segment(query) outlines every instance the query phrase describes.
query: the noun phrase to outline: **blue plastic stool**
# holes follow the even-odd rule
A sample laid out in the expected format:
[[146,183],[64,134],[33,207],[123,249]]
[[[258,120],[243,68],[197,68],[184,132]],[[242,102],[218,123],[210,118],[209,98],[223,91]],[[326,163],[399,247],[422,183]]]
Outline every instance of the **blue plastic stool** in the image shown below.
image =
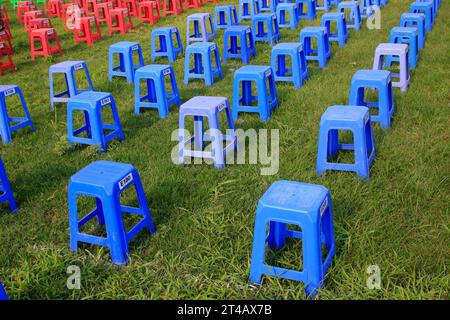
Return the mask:
[[[392,81],[390,72],[386,70],[359,70],[354,75],[352,79],[351,84],[349,103],[351,105],[360,106],[373,107],[378,109],[378,115],[371,115],[371,122],[379,122],[382,128],[390,128],[391,123],[391,119],[394,113],[394,105]],[[369,102],[365,101],[365,89],[374,89],[378,91],[378,102]]]
[[252,26],[254,37],[255,42],[257,41],[262,42],[266,42],[270,45],[275,44],[280,38],[280,34],[277,19],[276,13],[261,13],[256,15],[252,19]]
[[[188,45],[186,49],[185,58],[184,85],[187,85],[190,78],[204,79],[206,86],[213,86],[215,76],[223,79],[223,77],[219,52],[216,44],[211,42],[200,42]],[[190,57],[193,56],[193,66],[191,67]]]
[[382,6],[386,6],[388,2],[388,0],[380,0],[381,7]]
[[236,8],[234,5],[228,5],[226,6],[216,6],[214,12],[214,24],[216,29],[225,29],[233,25],[238,25],[237,13]]
[[[326,28],[328,36],[330,42],[338,42],[340,47],[344,47],[348,38],[347,24],[346,21],[345,14],[340,12],[336,12],[334,13],[325,13],[322,17],[321,26]],[[336,27],[337,33],[331,33],[332,28],[331,27],[331,22],[336,23],[337,29]]]
[[[228,100],[223,97],[215,97],[197,96],[187,101],[180,107],[179,124],[179,164],[185,164],[185,157],[194,157],[206,159],[212,159],[216,168],[219,169],[224,168],[226,155],[230,152],[237,149],[237,140]],[[185,118],[191,115],[194,119],[194,136],[188,139],[186,138],[185,125]],[[219,120],[219,113],[225,110],[226,114],[228,127],[227,134],[223,134],[220,129]],[[209,133],[204,132],[203,121],[204,116],[208,119],[209,125]],[[211,151],[205,151],[208,147],[204,142],[210,141]],[[191,145],[194,144],[194,150],[186,147]],[[226,143],[225,147],[222,145]]]
[[244,20],[251,20],[253,16],[259,13],[260,11],[258,0],[239,0],[238,14],[239,22],[243,21]]
[[277,5],[276,11],[279,28],[289,28],[293,30],[295,30],[297,27],[299,23],[299,14],[298,7],[297,3],[281,3]]
[[0,283],[0,299],[1,301],[5,301],[9,300],[5,290],[1,282]]
[[[305,54],[306,60],[311,61],[318,61],[320,68],[325,68],[328,60],[331,56],[331,52],[329,42],[327,30],[325,27],[306,27],[301,30],[300,35],[300,42],[303,46],[303,49]],[[312,38],[316,38],[318,47],[315,49],[312,48]]]
[[431,31],[433,26],[434,21],[433,4],[431,1],[424,2],[420,2],[416,1],[417,2],[413,2],[410,6],[410,13],[421,13],[425,14],[425,26],[427,31]]
[[[69,99],[67,110],[68,139],[69,143],[77,143],[93,145],[99,145],[106,153],[107,149],[107,142],[117,137],[122,141],[124,137],[121,126],[119,117],[114,99],[110,93],[98,92],[85,92]],[[77,129],[74,129],[74,111],[83,111],[85,120],[85,124],[81,127]],[[113,124],[105,124],[103,123],[101,111],[108,106],[111,107],[112,115],[114,122]],[[82,133],[86,133],[86,137],[78,136]],[[111,131],[110,132],[105,135],[105,130]]]
[[[265,121],[269,120],[271,109],[278,107],[278,100],[274,77],[271,67],[267,66],[244,66],[235,71],[233,83],[233,106],[232,111],[234,120],[237,120],[239,112],[258,112],[262,120]],[[255,83],[257,90],[257,96],[252,96],[252,83]],[[258,102],[256,106],[251,104],[254,101]],[[242,84],[242,89],[240,93],[240,84]]]
[[[309,78],[305,56],[301,43],[280,43],[273,47],[271,55],[271,66],[274,73],[274,78],[276,82],[293,82],[295,88],[301,88],[304,81]],[[286,58],[288,55],[291,59],[292,64],[290,67],[286,65]]]
[[6,201],[8,201],[10,207],[10,211],[13,213],[17,211],[18,209],[9,181],[9,180],[2,160],[0,156],[0,203],[2,203]]
[[[263,274],[303,282],[306,286],[306,295],[312,299],[324,285],[324,276],[329,268],[335,253],[335,246],[331,196],[326,188],[320,185],[289,181],[275,181],[268,189],[260,199],[257,208],[254,227],[254,235],[250,271],[250,281],[259,284]],[[287,237],[302,239],[302,258],[303,270],[299,271],[268,265],[265,262],[266,242],[271,249],[283,249]],[[294,225],[300,227],[302,231],[289,230],[286,225]],[[328,250],[324,260],[322,245]],[[266,230],[269,225],[268,235]]]
[[359,6],[359,3],[356,1],[346,1],[338,4],[338,12],[340,12],[344,14],[346,18],[347,26],[348,29],[354,29],[357,31],[359,31],[361,27],[362,21],[361,14]]
[[207,42],[215,38],[215,30],[213,22],[210,13],[195,13],[187,17],[186,26],[186,45],[189,45],[190,42],[196,42],[198,41]]
[[298,3],[299,19],[304,19],[313,20],[317,17],[316,8],[316,0],[296,0],[297,5]]
[[[319,133],[318,152],[316,167],[316,172],[319,176],[327,170],[355,171],[360,178],[368,179],[370,167],[375,155],[375,150],[369,108],[362,106],[330,106],[321,117]],[[336,157],[339,150],[353,150],[355,160],[354,164],[329,162],[329,158]],[[353,134],[354,144],[339,144],[339,130],[350,130]]]
[[332,5],[334,6],[338,6],[338,4],[343,0],[331,0]]
[[[122,265],[127,264],[129,257],[129,243],[143,228],[148,228],[151,234],[156,233],[139,175],[133,166],[129,164],[107,161],[97,161],[90,164],[72,176],[69,183],[68,190],[70,236],[70,247],[72,252],[77,252],[79,243],[80,242],[109,247],[113,264]],[[79,229],[96,216],[98,224],[106,227],[107,238],[83,233]],[[95,198],[96,208],[78,221],[79,211],[77,207],[77,200],[79,196]],[[120,205],[120,194],[128,188],[134,185],[136,191],[139,207]],[[122,215],[124,213],[143,216],[141,220],[127,232]]]
[[260,11],[261,12],[265,12],[263,11],[270,12],[276,12],[278,3],[278,0],[258,0]]
[[331,0],[316,0],[316,11],[327,11],[331,10],[332,4],[331,5]]
[[251,26],[231,26],[225,30],[224,35],[223,60],[224,62],[231,58],[241,59],[243,63],[249,64],[251,56],[256,56],[255,44]]
[[[389,40],[390,43],[399,43],[408,44],[408,63],[411,69],[415,69],[417,65],[418,55],[419,50],[418,49],[418,29],[415,27],[392,27]],[[399,62],[399,58],[391,56],[386,57],[385,65],[389,68],[393,61]]]
[[399,26],[402,27],[416,27],[418,31],[418,45],[419,49],[423,49],[425,44],[426,33],[425,24],[425,15],[421,13],[403,13],[401,17]]
[[[180,107],[181,101],[173,69],[170,65],[147,65],[137,70],[135,74],[135,114],[140,114],[141,108],[158,108],[160,118],[165,118],[169,113],[169,106],[175,102]],[[140,82],[145,79],[147,89],[145,94],[141,96]],[[170,77],[171,89],[168,93],[165,84],[165,77]]]
[[[112,81],[112,76],[125,77],[128,83],[132,83],[134,80],[134,76],[135,70],[145,65],[140,44],[136,42],[123,41],[114,44],[109,47],[109,81]],[[139,59],[139,63],[134,65],[133,58],[133,54],[137,54]],[[119,65],[114,65],[114,58],[115,54],[119,56]]]
[[[66,61],[53,65],[49,68],[50,88],[50,95],[51,109],[53,109],[55,102],[67,103],[69,98],[73,97],[82,92],[87,91],[94,91],[94,89],[88,69],[86,63],[83,61]],[[65,78],[65,86],[66,90],[62,92],[58,93],[54,93],[54,75],[59,73],[64,74]],[[84,71],[88,84],[89,88],[85,89],[79,89],[76,82],[75,73],[80,71]]]
[[[182,54],[183,48],[179,31],[177,27],[163,27],[161,28],[153,29],[151,35],[151,48],[152,62],[155,62],[156,57],[167,57],[170,62],[175,62],[178,54]],[[176,39],[176,43],[174,43],[174,35]]]
[[[35,131],[34,126],[23,95],[19,87],[15,85],[0,85],[0,134],[4,145],[12,141],[12,132],[16,131],[25,127],[29,126],[31,131],[34,132]],[[25,117],[10,117],[8,113],[7,103],[6,98],[14,95],[18,95],[20,98]]]

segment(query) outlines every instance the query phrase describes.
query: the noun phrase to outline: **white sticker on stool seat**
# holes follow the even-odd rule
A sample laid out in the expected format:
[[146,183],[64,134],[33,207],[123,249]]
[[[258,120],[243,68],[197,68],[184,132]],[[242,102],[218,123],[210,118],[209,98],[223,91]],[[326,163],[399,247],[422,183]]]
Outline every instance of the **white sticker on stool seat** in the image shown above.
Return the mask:
[[164,76],[170,74],[171,72],[169,68],[168,68],[164,70],[163,69],[163,74]]
[[226,103],[223,103],[218,106],[218,110],[219,112],[223,110],[226,106]]
[[80,63],[80,64],[75,65],[74,68],[75,71],[82,69],[83,69],[83,64]]
[[328,197],[326,197],[320,208],[320,215],[322,216],[324,212],[328,205]]
[[138,45],[134,45],[131,49],[133,51],[139,50],[138,49],[139,46]]
[[271,70],[270,69],[266,71],[265,74],[266,76],[270,76],[271,74]]
[[9,96],[15,93],[15,91],[16,93],[15,88],[10,88],[12,89],[7,89],[9,90],[5,91],[5,96]]
[[133,177],[132,173],[129,173],[128,175],[123,178],[123,179],[119,181],[118,185],[120,190],[124,189],[125,187],[133,181]]
[[101,102],[101,106],[103,106],[111,102],[111,98],[109,97],[102,99]]

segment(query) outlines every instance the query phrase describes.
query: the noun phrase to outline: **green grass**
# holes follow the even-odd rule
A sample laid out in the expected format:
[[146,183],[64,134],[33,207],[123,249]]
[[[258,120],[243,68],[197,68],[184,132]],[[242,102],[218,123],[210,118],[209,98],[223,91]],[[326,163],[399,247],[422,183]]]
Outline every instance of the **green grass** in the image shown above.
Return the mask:
[[[443,1],[433,31],[427,34],[426,47],[420,53],[418,68],[412,72],[411,86],[405,95],[395,88],[396,115],[389,131],[374,127],[377,156],[371,168],[371,182],[361,182],[353,173],[329,172],[323,177],[315,176],[315,165],[319,117],[329,105],[347,103],[351,76],[359,69],[370,69],[376,44],[387,41],[390,28],[398,24],[401,13],[406,12],[411,1],[390,0],[388,6],[382,9],[382,30],[369,30],[365,27],[358,33],[351,31],[348,44],[343,48],[332,45],[332,58],[324,71],[309,63],[311,77],[299,91],[286,84],[277,85],[281,107],[274,111],[270,122],[262,123],[256,114],[244,114],[236,124],[238,128],[280,129],[280,168],[277,175],[260,176],[260,165],[230,165],[220,171],[207,164],[179,167],[171,162],[170,153],[176,143],[170,140],[171,132],[178,127],[178,112],[175,107],[166,119],[159,119],[155,109],[136,117],[133,112],[134,88],[122,79],[107,82],[107,51],[110,44],[123,40],[138,40],[142,45],[146,62],[150,64],[150,24],[139,24],[132,34],[108,36],[103,27],[104,39],[91,47],[74,43],[72,34],[66,33],[60,22],[56,24],[65,56],[31,61],[27,37],[18,21],[11,5],[7,3],[14,37],[16,73],[6,72],[0,80],[3,84],[17,84],[22,88],[37,130],[34,135],[24,130],[14,134],[12,144],[0,148],[20,209],[17,214],[11,214],[2,206],[0,217],[0,278],[12,299],[242,299],[304,299],[303,283],[265,277],[259,289],[248,281],[254,218],[257,201],[273,180],[286,179],[321,184],[328,188],[332,194],[337,251],[323,289],[318,297],[322,299],[448,299],[449,295],[449,137],[449,35],[450,3]],[[142,234],[130,245],[131,261],[125,268],[111,265],[108,250],[93,246],[82,246],[77,254],[70,254],[66,189],[70,176],[91,162],[101,159],[132,163],[140,173],[157,230],[156,236]],[[60,105],[55,111],[50,111],[48,69],[55,62],[78,59],[86,60],[97,91],[113,92],[126,136],[124,143],[112,142],[107,153],[96,154],[92,148],[70,147],[65,143],[66,127],[65,107]],[[224,64],[224,78],[208,89],[200,82],[191,82],[187,88],[182,83],[184,59],[179,59],[174,65],[183,102],[196,95],[224,95],[231,100],[233,71],[242,64],[236,61]],[[371,290],[366,287],[366,268],[374,263],[381,267],[381,290]],[[66,269],[70,265],[80,266],[82,274],[81,290],[68,290]],[[295,268],[301,259],[298,247],[288,246],[287,250],[278,256],[280,264]],[[155,26],[177,25],[184,39],[186,13],[178,17],[166,17]],[[269,65],[270,47],[259,43],[253,64]],[[298,41],[299,30],[304,26],[321,23],[318,19],[312,22],[303,21],[296,31],[282,30],[282,41]],[[197,11],[213,12],[213,5],[209,4]],[[222,48],[222,30],[216,42]]]

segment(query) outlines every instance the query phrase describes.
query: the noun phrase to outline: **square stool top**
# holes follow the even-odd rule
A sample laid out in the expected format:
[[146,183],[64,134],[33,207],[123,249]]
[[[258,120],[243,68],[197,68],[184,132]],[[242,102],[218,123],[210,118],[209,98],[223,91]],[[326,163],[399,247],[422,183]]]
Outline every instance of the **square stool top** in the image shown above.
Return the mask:
[[259,204],[265,206],[283,210],[294,211],[299,213],[316,214],[320,209],[324,202],[324,199],[328,196],[328,191],[324,186],[292,181],[283,180],[274,182],[259,200]]

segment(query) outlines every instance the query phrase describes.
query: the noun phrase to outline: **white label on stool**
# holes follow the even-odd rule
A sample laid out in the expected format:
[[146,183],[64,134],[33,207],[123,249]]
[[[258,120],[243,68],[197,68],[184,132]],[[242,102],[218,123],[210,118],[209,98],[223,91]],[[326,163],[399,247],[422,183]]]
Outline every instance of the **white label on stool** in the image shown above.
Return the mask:
[[83,64],[80,63],[80,64],[75,65],[74,67],[75,71],[82,69],[83,69]]
[[134,45],[131,49],[133,51],[139,50],[138,49],[138,45]]
[[133,179],[132,173],[130,173],[126,176],[118,183],[120,191],[121,190],[123,189],[134,180]]
[[369,115],[371,114],[367,113],[365,116],[364,121],[366,124],[369,119]]
[[326,197],[320,208],[320,215],[322,216],[324,212],[328,205],[328,197]]
[[216,49],[216,45],[214,44],[215,45],[211,46],[211,50],[215,50]]
[[5,96],[9,96],[15,93],[15,91],[16,93],[15,88],[11,88],[13,89],[9,89],[5,92]]
[[270,69],[266,71],[265,74],[266,76],[270,76],[271,74],[271,70]]
[[102,99],[101,102],[101,106],[103,106],[111,102],[111,98],[109,97]]
[[169,68],[168,68],[164,70],[163,69],[163,74],[164,76],[170,74],[171,72]]
[[5,35],[5,31],[1,31],[0,34],[1,35]]
[[226,105],[227,104],[223,103],[219,105],[218,110],[219,112],[223,110],[226,106]]
[[176,30],[176,27],[173,27],[172,30],[172,32],[176,32],[177,28]]
[[95,18],[91,18],[90,21],[90,23],[94,23],[95,22]]
[[250,33],[251,31],[251,29],[249,27],[246,32],[246,33]]
[[4,44],[2,43],[0,43],[0,48],[4,48]]
[[48,30],[47,33],[47,35],[51,35],[55,32],[52,30]]

